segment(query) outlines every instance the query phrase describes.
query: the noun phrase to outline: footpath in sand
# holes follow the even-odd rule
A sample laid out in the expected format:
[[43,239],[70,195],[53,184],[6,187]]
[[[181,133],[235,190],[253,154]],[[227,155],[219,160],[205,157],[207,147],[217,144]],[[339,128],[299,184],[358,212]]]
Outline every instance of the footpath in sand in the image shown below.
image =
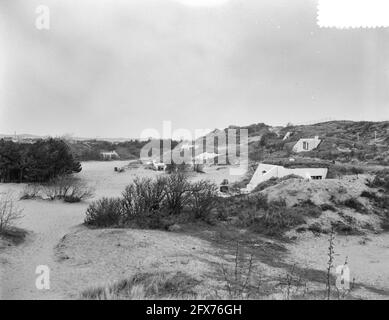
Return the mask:
[[[73,204],[68,205],[57,202],[51,202],[40,200],[29,200],[22,203],[24,210],[24,217],[20,220],[19,227],[28,230],[29,233],[23,243],[19,245],[1,249],[0,253],[2,270],[1,275],[1,299],[59,299],[63,298],[59,284],[55,276],[58,267],[54,255],[53,249],[64,235],[74,226],[82,222],[85,205]],[[38,290],[35,283],[37,278],[36,269],[38,265],[47,265],[50,269],[50,290]]]

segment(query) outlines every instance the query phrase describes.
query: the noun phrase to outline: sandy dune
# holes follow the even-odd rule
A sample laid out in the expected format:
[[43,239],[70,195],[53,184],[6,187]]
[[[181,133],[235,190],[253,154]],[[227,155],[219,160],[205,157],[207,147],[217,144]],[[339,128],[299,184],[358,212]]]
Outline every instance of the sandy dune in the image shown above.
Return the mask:
[[[59,279],[71,279],[72,281],[62,281],[61,289],[65,291],[69,297],[77,298],[80,292],[89,288],[99,286],[104,286],[119,280],[129,278],[139,272],[153,273],[158,272],[183,272],[198,280],[202,280],[204,275],[215,272],[213,265],[220,263],[222,259],[218,255],[217,251],[209,242],[190,236],[154,230],[108,229],[100,230],[90,230],[86,228],[81,228],[75,232],[68,235],[60,242],[55,251],[57,259],[62,262],[59,274]],[[205,292],[207,288],[202,288],[200,292]],[[209,278],[205,284],[210,285]]]

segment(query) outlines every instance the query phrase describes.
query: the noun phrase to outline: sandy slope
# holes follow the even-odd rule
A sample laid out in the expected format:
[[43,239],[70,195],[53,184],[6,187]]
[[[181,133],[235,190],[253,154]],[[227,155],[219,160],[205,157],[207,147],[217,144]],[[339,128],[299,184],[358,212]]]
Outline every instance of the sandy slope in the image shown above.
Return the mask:
[[[24,217],[20,222],[19,226],[30,231],[30,234],[25,242],[19,246],[7,249],[0,255],[7,261],[3,266],[2,279],[1,283],[2,287],[2,299],[53,299],[62,297],[56,276],[57,265],[54,260],[53,249],[63,235],[69,232],[73,226],[81,223],[83,219],[83,213],[87,204],[77,204],[67,205],[62,203],[38,201],[23,201],[24,213]],[[37,275],[35,273],[37,265],[48,265],[51,271],[51,290],[37,290],[35,283]]]
[[107,229],[91,230],[81,226],[80,229],[66,236],[59,244],[56,249],[57,260],[62,261],[59,273],[61,278],[71,279],[72,281],[63,282],[62,288],[71,298],[77,298],[80,292],[92,287],[105,286],[116,281],[128,278],[138,273],[183,272],[195,279],[200,281],[207,275],[207,281],[202,282],[208,287],[197,290],[205,293],[213,278],[208,276],[215,272],[214,265],[221,264],[222,259],[214,247],[209,242],[187,235],[155,230]]
[[[347,257],[348,265],[350,271],[350,282],[354,278],[358,288],[353,293],[354,297],[365,299],[389,299],[389,233],[385,233],[377,235],[373,234],[364,237],[358,236],[335,236],[334,247],[335,252],[334,257],[334,267],[344,264]],[[288,256],[286,260],[303,268],[308,267],[317,270],[325,270],[328,260],[328,235],[314,236],[311,232],[299,234],[294,234],[297,238],[295,242],[287,245],[288,251]]]

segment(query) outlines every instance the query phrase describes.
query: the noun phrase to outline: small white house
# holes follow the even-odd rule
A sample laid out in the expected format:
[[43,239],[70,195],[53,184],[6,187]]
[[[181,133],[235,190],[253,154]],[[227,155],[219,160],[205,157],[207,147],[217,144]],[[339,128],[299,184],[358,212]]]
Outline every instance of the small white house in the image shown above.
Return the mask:
[[116,151],[111,151],[113,152],[101,152],[100,154],[102,159],[105,160],[109,160],[118,159],[120,158]]
[[298,141],[293,147],[293,152],[299,152],[310,151],[316,148],[317,148],[321,141],[318,136],[313,137],[315,138],[305,138],[298,140]]
[[257,185],[274,177],[279,178],[289,175],[293,174],[301,177],[307,179],[313,179],[318,180],[326,178],[328,170],[327,168],[286,168],[282,166],[275,165],[269,164],[264,164],[260,163],[246,188],[248,192],[251,192]]

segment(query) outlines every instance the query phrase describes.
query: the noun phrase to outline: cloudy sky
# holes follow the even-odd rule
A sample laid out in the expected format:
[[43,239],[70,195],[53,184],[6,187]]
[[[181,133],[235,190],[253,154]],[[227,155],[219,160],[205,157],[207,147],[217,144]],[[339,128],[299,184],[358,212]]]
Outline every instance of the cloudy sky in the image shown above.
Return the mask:
[[[389,29],[320,29],[316,24],[316,0],[69,0],[0,0],[0,133],[65,134],[93,137],[138,137],[146,127],[161,130],[163,120],[172,121],[173,129],[184,128],[191,130],[263,122],[274,125],[284,125],[288,122],[302,123],[327,119],[378,120],[389,120]],[[37,30],[35,26],[36,8],[41,3],[50,8],[50,30]]]

